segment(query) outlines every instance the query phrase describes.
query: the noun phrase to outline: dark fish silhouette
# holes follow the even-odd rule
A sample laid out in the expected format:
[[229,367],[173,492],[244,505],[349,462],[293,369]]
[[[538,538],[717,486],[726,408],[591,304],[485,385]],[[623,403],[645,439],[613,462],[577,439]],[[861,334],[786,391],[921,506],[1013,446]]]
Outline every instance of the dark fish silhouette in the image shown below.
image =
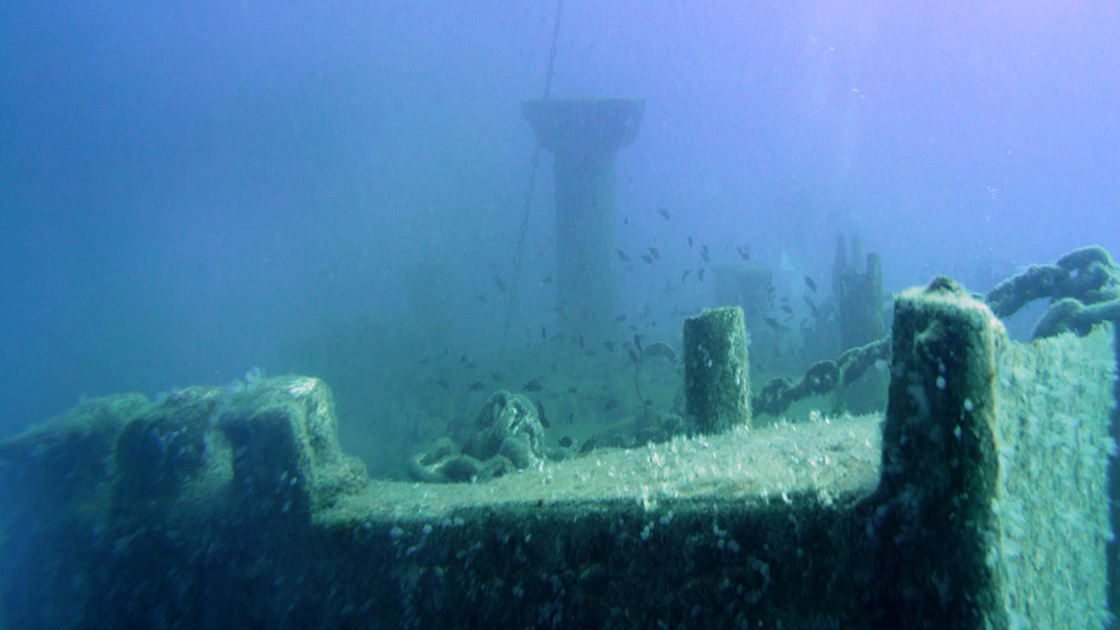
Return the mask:
[[618,407],[619,403],[617,399],[613,398],[607,402],[605,406],[605,411],[609,411]]
[[534,392],[541,391],[543,388],[543,386],[539,379],[533,379],[523,385],[523,391]]
[[439,387],[445,390],[449,390],[450,386],[449,382],[445,379],[439,379],[436,383]]
[[739,255],[745,260],[749,260],[751,257],[751,249],[749,245],[742,245],[737,248]]
[[499,276],[495,275],[494,279],[496,284],[500,291],[504,293],[507,291],[508,287],[505,281]]
[[603,345],[606,350],[610,352],[613,352],[615,347],[615,343],[612,341],[608,340],[603,342]]
[[652,264],[653,260],[653,259],[650,255],[646,254],[643,254],[639,257],[648,264]]
[[641,338],[639,335],[635,334],[633,337],[633,341],[639,353],[642,351],[642,347]]
[[772,317],[766,317],[765,320],[768,325],[774,330],[778,332],[786,332],[790,329],[783,325]]
[[701,282],[705,281],[704,280],[705,270],[704,268],[700,268],[697,273],[698,280]]
[[793,309],[788,305],[782,305],[780,309],[790,315],[794,314],[793,313]]
[[567,393],[571,395],[577,394],[578,392],[577,388],[573,386],[573,387],[568,388]]
[[551,428],[551,425],[547,417],[544,406],[539,399],[533,399],[538,413],[538,417],[541,423],[544,428]]
[[617,249],[616,252],[621,261],[626,262],[630,262],[631,258],[623,251],[621,249]]
[[469,387],[469,391],[475,391],[475,392],[483,390],[485,386],[482,381],[474,381]]
[[568,436],[563,436],[559,441],[559,446],[563,448],[569,448],[573,446],[573,440]]
[[682,273],[680,281],[683,284],[686,279],[689,275],[690,275],[692,271],[691,269],[687,269]]
[[621,322],[626,320],[628,315],[624,314],[620,314],[616,316],[615,321],[617,322]]
[[809,277],[805,275],[804,280],[806,285],[811,291],[815,293],[818,287],[816,283]]
[[661,259],[661,255],[658,249],[654,247],[649,247],[648,250],[650,254],[654,259],[659,260]]
[[707,245],[702,245],[701,254],[702,259],[706,262],[710,262],[709,255],[709,250]]
[[810,300],[808,296],[803,296],[804,301],[809,308],[814,318],[816,318],[820,315],[818,309],[814,303]]
[[542,280],[542,284],[549,284],[553,282],[554,278],[555,277],[551,274],[547,276]]
[[693,236],[689,235],[687,238],[689,247],[691,248],[693,246],[693,242],[694,242]]
[[665,220],[670,220],[671,216],[670,211],[666,208],[659,206],[658,211]]

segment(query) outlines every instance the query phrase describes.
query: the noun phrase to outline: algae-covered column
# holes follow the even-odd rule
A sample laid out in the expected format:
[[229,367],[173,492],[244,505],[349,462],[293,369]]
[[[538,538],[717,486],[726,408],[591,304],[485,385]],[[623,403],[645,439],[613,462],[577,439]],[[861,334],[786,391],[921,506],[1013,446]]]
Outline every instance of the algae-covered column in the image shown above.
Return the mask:
[[708,310],[695,317],[686,319],[683,328],[683,347],[685,374],[685,384],[689,431],[694,434],[709,434],[720,433],[738,425],[749,425],[751,419],[747,339],[742,308],[736,306]]
[[612,263],[615,246],[615,203],[616,181],[614,155],[619,148],[633,143],[638,134],[646,103],[643,99],[591,98],[585,99],[543,99],[524,102],[521,113],[534,128],[540,146],[554,153],[557,250],[557,300],[563,326],[571,332],[597,334],[606,332],[614,314],[615,278]]
[[992,541],[998,539],[997,521],[992,509],[999,473],[999,455],[996,442],[996,393],[994,389],[997,346],[1006,339],[1002,326],[986,306],[976,301],[950,279],[938,278],[926,289],[911,289],[896,297],[888,412],[884,429],[880,491],[886,500],[876,515],[877,559],[881,601],[888,627],[980,628],[1002,608],[996,566],[989,557]]

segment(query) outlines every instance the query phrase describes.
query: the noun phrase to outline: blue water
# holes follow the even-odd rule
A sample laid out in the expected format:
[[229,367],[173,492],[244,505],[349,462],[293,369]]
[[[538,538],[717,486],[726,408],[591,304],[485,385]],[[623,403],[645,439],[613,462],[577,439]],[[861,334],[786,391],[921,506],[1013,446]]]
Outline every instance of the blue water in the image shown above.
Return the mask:
[[[268,372],[310,369],[293,349],[334,321],[369,321],[368,337],[393,338],[410,327],[409,269],[439,260],[435,293],[449,311],[448,353],[500,351],[507,296],[496,287],[495,275],[510,281],[535,141],[519,105],[543,93],[555,4],[504,1],[271,3],[200,1],[33,2],[13,0],[0,11],[0,438],[62,411],[86,396],[228,382],[257,366]],[[946,272],[978,290],[1030,263],[1048,262],[1074,247],[1095,243],[1120,253],[1120,37],[1120,4],[1111,1],[995,2],[566,2],[551,93],[556,96],[630,96],[648,99],[638,141],[618,153],[618,247],[635,254],[656,245],[664,259],[619,272],[619,311],[633,315],[649,303],[665,329],[680,329],[671,312],[712,305],[711,284],[675,283],[685,268],[699,267],[687,237],[710,246],[712,263],[739,261],[736,246],[750,244],[753,264],[775,269],[780,288],[797,298],[804,274],[827,286],[836,234],[861,232],[865,250],[882,254],[885,290],[896,291]],[[517,345],[556,325],[554,283],[544,281],[555,270],[552,156],[544,153],[532,208],[512,332]],[[373,349],[347,366],[397,363],[402,357]]]

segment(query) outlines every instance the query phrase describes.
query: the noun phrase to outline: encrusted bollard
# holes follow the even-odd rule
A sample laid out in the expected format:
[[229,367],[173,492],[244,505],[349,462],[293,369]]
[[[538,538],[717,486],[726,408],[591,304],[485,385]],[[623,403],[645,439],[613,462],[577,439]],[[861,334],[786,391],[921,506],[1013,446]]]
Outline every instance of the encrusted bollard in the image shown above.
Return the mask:
[[990,506],[996,490],[999,461],[995,435],[995,355],[997,345],[1006,338],[1001,324],[984,305],[972,299],[949,278],[936,278],[928,288],[907,290],[896,298],[889,407],[884,431],[880,489],[887,499],[880,511],[878,560],[884,605],[893,627],[907,627],[914,619],[937,619],[939,627],[969,628],[999,608],[996,571],[985,563],[988,547],[998,527]]
[[685,382],[689,429],[691,433],[716,434],[738,425],[749,424],[751,419],[749,388],[748,352],[743,310],[739,307],[724,307],[705,311],[696,317],[686,319],[683,326]]
[[[1113,363],[1108,341],[1112,331],[1102,327],[1083,340],[1070,334],[1026,345],[1010,342],[999,319],[949,278],[937,278],[928,288],[907,290],[896,298],[889,407],[883,434],[880,499],[870,524],[875,537],[880,627],[994,628],[999,627],[1105,627],[1105,543],[1112,535],[1107,512],[1107,458],[1116,446],[1108,435],[1106,410],[1112,405]],[[1070,365],[1083,371],[1071,381]]]

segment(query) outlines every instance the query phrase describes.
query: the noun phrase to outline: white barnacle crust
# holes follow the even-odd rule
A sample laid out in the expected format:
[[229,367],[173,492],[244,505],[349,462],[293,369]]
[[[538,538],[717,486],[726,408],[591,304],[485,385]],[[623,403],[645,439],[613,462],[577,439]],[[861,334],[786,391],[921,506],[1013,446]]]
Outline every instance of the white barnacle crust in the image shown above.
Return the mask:
[[294,396],[299,397],[305,396],[313,391],[316,385],[316,379],[308,377],[301,377],[292,381],[288,388],[288,392]]

